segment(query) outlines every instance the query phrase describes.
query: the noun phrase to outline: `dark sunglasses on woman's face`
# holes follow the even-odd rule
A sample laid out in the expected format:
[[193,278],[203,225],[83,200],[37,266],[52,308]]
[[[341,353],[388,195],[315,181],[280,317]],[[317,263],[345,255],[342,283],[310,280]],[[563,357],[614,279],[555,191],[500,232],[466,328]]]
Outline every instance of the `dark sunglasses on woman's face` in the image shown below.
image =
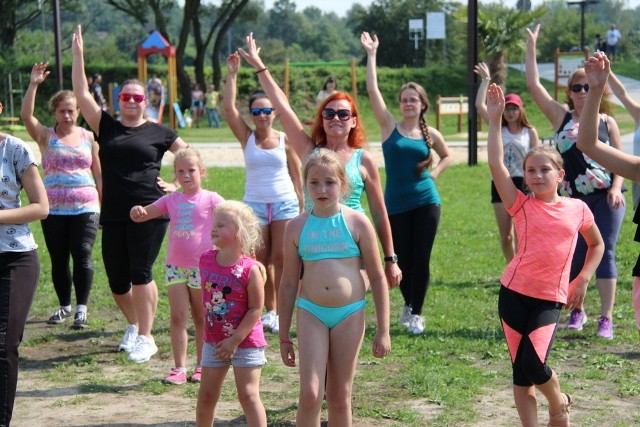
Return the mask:
[[145,96],[144,95],[136,94],[124,93],[120,93],[119,98],[122,102],[129,102],[132,98],[134,102],[139,104],[145,100]]
[[333,120],[336,115],[337,115],[340,121],[345,121],[349,120],[352,116],[351,110],[346,109],[342,109],[336,110],[327,108],[322,111],[322,115],[323,119],[328,120]]
[[266,107],[268,108],[252,108],[250,111],[253,116],[259,116],[262,112],[263,114],[268,116],[269,115],[273,112],[274,108],[270,108]]
[[589,92],[589,84],[583,84],[585,85],[578,84],[574,84],[570,86],[570,90],[575,93],[580,93],[583,88],[585,92]]

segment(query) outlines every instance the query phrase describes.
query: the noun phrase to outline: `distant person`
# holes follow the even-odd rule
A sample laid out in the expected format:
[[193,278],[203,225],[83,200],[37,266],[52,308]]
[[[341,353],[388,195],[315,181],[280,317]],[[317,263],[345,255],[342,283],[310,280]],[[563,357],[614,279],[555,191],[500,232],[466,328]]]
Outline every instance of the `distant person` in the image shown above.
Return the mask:
[[243,202],[252,208],[260,220],[263,244],[256,258],[268,269],[264,297],[266,312],[262,319],[263,328],[277,334],[279,327],[277,298],[284,262],[284,238],[286,225],[301,212],[304,202],[300,161],[286,134],[273,128],[277,113],[271,100],[261,91],[255,92],[249,97],[248,110],[253,128],[248,125],[236,106],[237,88],[237,78],[241,60],[238,54],[234,52],[227,57],[227,77],[224,89],[224,106],[226,120],[242,148],[246,172],[245,188]]
[[162,156],[169,150],[174,153],[188,145],[172,130],[144,119],[144,112],[147,105],[145,84],[137,80],[127,80],[120,87],[119,102],[121,120],[117,121],[100,108],[87,89],[84,72],[83,39],[79,25],[72,40],[73,63],[72,70],[73,88],[81,111],[91,128],[98,136],[100,158],[103,169],[103,202],[100,220],[102,227],[102,255],[112,295],[128,324],[118,350],[129,352],[128,358],[135,363],[147,362],[158,350],[151,334],[158,301],[158,289],[152,273],[152,266],[160,251],[168,223],[168,219],[160,218],[142,223],[134,223],[130,218],[130,209],[134,206],[151,204],[168,192],[176,191],[178,182],[167,183],[159,177]]
[[602,37],[600,34],[596,34],[595,39],[596,39],[595,48],[594,50],[606,53],[607,51],[607,45],[606,38]]
[[215,90],[215,86],[211,84],[207,87],[207,91],[205,94],[205,109],[207,116],[209,128],[212,128],[215,121],[216,128],[220,128],[220,120],[218,110],[218,105],[220,96],[219,92]]
[[[610,71],[610,64],[606,56],[597,53],[585,62],[587,80],[591,88],[586,100],[583,112],[583,124],[577,140],[578,147],[593,159],[613,172],[636,182],[640,182],[640,157],[636,155],[632,156],[600,142],[597,137],[599,117],[598,112],[595,107],[604,93],[608,74],[610,87],[636,121],[636,131],[634,137],[634,145],[639,137],[640,131],[640,105],[630,97],[620,82]],[[640,257],[639,255],[632,271],[634,277],[632,294],[632,298],[637,328],[640,333]],[[633,223],[640,224],[640,209],[636,208]],[[640,242],[640,227],[636,231],[634,241]]]
[[150,107],[154,108],[159,109],[163,101],[164,93],[164,85],[161,79],[154,73],[151,77],[147,82],[147,91],[149,100],[148,101]]
[[[581,307],[586,294],[589,281],[600,261],[605,247],[593,215],[587,205],[581,200],[560,196],[557,191],[563,180],[564,170],[561,156],[554,148],[539,145],[528,152],[523,163],[526,172],[525,181],[532,194],[527,196],[515,186],[505,165],[501,132],[505,99],[499,86],[492,84],[489,88],[487,110],[489,118],[488,151],[488,162],[495,185],[507,211],[513,216],[517,232],[519,249],[500,279],[498,310],[512,365],[513,397],[522,426],[538,426],[536,389],[548,400],[549,426],[570,426],[571,395],[562,392],[557,374],[546,363],[554,341],[562,308],[565,304],[569,309]],[[575,279],[569,279],[569,270],[577,232],[582,235],[588,247],[584,263]]]
[[215,208],[211,237],[215,249],[210,249],[202,255],[199,265],[202,284],[202,303],[205,314],[205,330],[202,361],[202,378],[197,399],[196,416],[196,427],[211,427],[215,418],[215,411],[220,399],[225,376],[231,366],[233,370],[238,398],[248,425],[254,427],[267,427],[267,415],[259,393],[261,369],[267,362],[265,351],[267,345],[260,319],[263,304],[265,275],[264,266],[252,258],[252,254],[257,252],[261,244],[261,236],[259,220],[248,205],[235,201],[224,201]]
[[102,76],[99,74],[94,74],[90,87],[90,91],[96,103],[103,111],[107,111],[107,102],[104,96],[101,85],[102,81]]
[[316,99],[318,105],[322,104],[323,101],[329,96],[333,94],[338,92],[338,86],[336,78],[331,76],[326,79],[321,89],[318,93]]
[[191,93],[191,113],[193,121],[193,125],[198,128],[204,111],[204,93],[201,88],[200,84],[196,83]]
[[618,49],[618,44],[621,38],[621,32],[617,29],[615,24],[612,24],[610,28],[606,33],[607,44],[607,48],[606,52],[611,62],[615,61]]
[[[600,314],[597,321],[597,336],[608,339],[614,337],[613,311],[615,300],[618,273],[616,261],[616,247],[626,208],[623,192],[623,179],[620,175],[614,174],[581,152],[575,144],[579,131],[582,111],[584,107],[589,88],[584,68],[575,69],[568,79],[566,93],[567,99],[566,104],[561,104],[551,97],[544,86],[540,82],[536,57],[536,43],[539,33],[539,24],[533,31],[527,29],[528,35],[526,59],[525,63],[527,86],[535,102],[556,131],[555,137],[556,147],[563,159],[565,174],[559,190],[560,195],[580,199],[588,205],[594,216],[605,243],[605,253],[596,271],[596,284],[600,298]],[[622,145],[619,128],[614,118],[606,114],[607,101],[603,98],[599,103],[600,115],[598,139],[621,151]],[[570,280],[575,279],[581,270],[588,249],[585,240],[579,236],[571,265]],[[582,330],[587,318],[584,306],[574,308],[570,314],[567,329]]]
[[187,373],[188,319],[191,312],[195,331],[196,365],[193,373],[190,378],[191,382],[199,382],[201,378],[201,361],[204,321],[201,299],[201,278],[198,267],[201,255],[211,248],[211,230],[213,222],[213,210],[224,199],[216,193],[202,188],[202,178],[206,172],[200,153],[191,146],[176,152],[174,159],[174,169],[175,175],[183,191],[169,194],[144,207],[139,205],[133,207],[130,212],[131,220],[138,223],[169,215],[170,225],[167,251],[165,279],[170,309],[170,332],[174,366],[164,380],[165,383],[180,385],[187,381]]
[[[23,100],[21,117],[31,138],[37,143],[41,154],[45,185],[50,208],[48,217],[40,222],[51,261],[51,275],[59,306],[48,320],[48,324],[61,324],[73,315],[73,327],[78,329],[88,327],[88,302],[94,276],[94,267],[92,259],[92,251],[97,236],[102,188],[102,175],[97,144],[92,133],[76,125],[79,110],[75,95],[71,91],[65,90],[55,93],[49,101],[49,106],[55,117],[55,125],[49,128],[41,124],[34,114],[34,110],[37,88],[48,77],[47,63],[36,63],[32,68],[29,85]],[[75,289],[76,305],[75,315],[72,312],[72,289]],[[73,269],[68,265],[71,258]]]
[[[527,152],[532,148],[540,144],[537,130],[528,122],[521,97],[516,94],[507,94],[505,98],[505,107],[502,120],[502,137],[504,157],[504,163],[509,172],[514,184],[520,190],[525,192],[524,173],[522,162]],[[503,254],[507,263],[515,256],[516,238],[512,219],[506,210],[497,192],[494,182],[491,181],[491,198],[500,236],[500,240]],[[475,66],[475,71],[482,79],[476,98],[476,108],[479,116],[488,124],[488,116],[486,104],[487,90],[491,81],[489,69],[486,63],[482,62]]]
[[[0,348],[0,425],[8,427],[11,422],[18,380],[19,348],[30,308],[35,294],[40,272],[40,263],[36,243],[28,223],[46,218],[49,207],[45,188],[39,174],[36,159],[30,147],[22,140],[0,132],[0,175],[3,179],[0,183]],[[24,188],[29,204],[22,206],[21,193]],[[0,115],[3,111],[3,106],[0,101]]]

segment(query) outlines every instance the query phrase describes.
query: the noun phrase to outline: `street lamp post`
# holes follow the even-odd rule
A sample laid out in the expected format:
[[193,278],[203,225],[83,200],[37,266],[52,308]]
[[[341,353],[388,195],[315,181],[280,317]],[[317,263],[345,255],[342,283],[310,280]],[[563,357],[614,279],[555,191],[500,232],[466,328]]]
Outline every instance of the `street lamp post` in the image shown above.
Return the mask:
[[580,46],[581,50],[585,49],[584,29],[585,27],[585,9],[588,4],[597,4],[600,0],[567,0],[567,5],[579,5],[581,12],[581,42]]

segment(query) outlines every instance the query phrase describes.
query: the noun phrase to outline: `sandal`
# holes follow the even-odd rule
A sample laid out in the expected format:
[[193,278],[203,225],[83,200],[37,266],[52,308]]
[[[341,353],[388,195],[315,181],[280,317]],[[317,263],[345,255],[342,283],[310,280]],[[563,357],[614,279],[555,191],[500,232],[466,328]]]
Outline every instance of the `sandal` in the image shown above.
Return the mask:
[[548,427],[570,427],[570,418],[569,411],[570,413],[570,408],[573,402],[571,396],[565,393],[562,393],[563,399],[565,403],[563,404],[562,408],[558,413],[553,415],[550,412],[550,419],[549,417]]

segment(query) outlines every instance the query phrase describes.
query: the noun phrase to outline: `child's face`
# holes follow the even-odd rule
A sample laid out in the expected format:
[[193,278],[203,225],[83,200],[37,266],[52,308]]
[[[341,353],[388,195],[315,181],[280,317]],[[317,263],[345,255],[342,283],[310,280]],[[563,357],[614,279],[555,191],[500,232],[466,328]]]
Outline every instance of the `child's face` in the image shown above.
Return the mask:
[[211,233],[212,243],[219,248],[224,248],[234,244],[237,242],[237,237],[238,229],[230,213],[224,210],[218,212],[215,216]]
[[334,170],[330,167],[323,165],[313,165],[308,171],[306,185],[310,196],[313,201],[315,206],[322,207],[330,206],[338,203],[342,192],[341,183]]
[[564,170],[558,169],[550,158],[541,154],[530,155],[526,160],[525,169],[525,181],[528,187],[535,195],[553,192],[557,192],[558,185],[562,182],[564,175]]
[[200,166],[197,159],[192,157],[186,157],[175,160],[175,172],[177,179],[186,194],[197,192],[201,189],[201,179],[205,172],[204,168]]

